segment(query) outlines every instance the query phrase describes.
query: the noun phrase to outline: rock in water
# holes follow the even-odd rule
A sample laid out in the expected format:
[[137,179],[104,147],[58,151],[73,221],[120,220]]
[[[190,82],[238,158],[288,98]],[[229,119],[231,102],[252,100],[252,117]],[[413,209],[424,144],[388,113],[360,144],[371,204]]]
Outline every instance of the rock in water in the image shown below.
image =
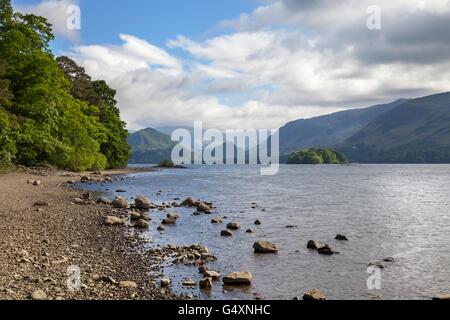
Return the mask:
[[37,290],[33,292],[32,292],[30,296],[32,300],[36,300],[40,301],[48,299],[47,298],[46,293],[41,290]]
[[338,252],[335,252],[327,245],[324,246],[318,249],[318,253],[324,255],[333,255],[337,253]]
[[182,282],[183,286],[196,286],[197,284],[196,282],[191,279],[189,279],[185,280],[183,283]]
[[260,225],[263,223],[259,220],[256,220],[255,223],[255,225]]
[[222,219],[220,218],[213,218],[211,222],[213,224],[219,224],[223,223]]
[[278,252],[278,250],[277,246],[267,241],[257,241],[253,246],[255,253],[267,254],[276,253]]
[[162,222],[163,225],[172,225],[176,224],[176,220],[174,220],[166,218],[167,219],[163,219]]
[[307,245],[307,248],[313,250],[317,250],[323,246],[317,241],[311,240],[310,240]]
[[152,204],[149,198],[144,196],[138,196],[135,200],[135,205],[137,209],[142,210],[148,210],[151,208]]
[[304,295],[303,298],[304,301],[321,301],[326,300],[325,296],[318,290],[317,289],[313,289]]
[[149,223],[146,221],[142,219],[139,219],[134,225],[135,228],[141,229],[145,229],[149,227]]
[[233,233],[229,230],[225,230],[221,231],[221,236],[228,237],[234,236],[233,235]]
[[124,220],[118,217],[112,216],[107,216],[104,220],[104,224],[108,226],[124,225]]
[[199,203],[201,204],[198,204],[197,208],[198,212],[203,212],[210,213],[212,210],[209,206],[204,203]]
[[254,232],[253,229],[248,229],[247,228],[246,233],[250,234]]
[[178,215],[177,215],[173,213],[169,213],[168,215],[167,213],[167,219],[174,220],[175,222],[178,218]]
[[129,204],[127,200],[123,197],[117,197],[112,203],[113,207],[118,208],[125,209],[129,207]]
[[211,279],[216,280],[220,279],[220,273],[219,273],[215,271],[205,270],[207,271],[202,272],[206,278],[213,278]]
[[198,201],[191,197],[188,198],[181,203],[181,206],[188,207],[194,207],[198,205]]
[[342,241],[348,241],[348,238],[346,236],[342,235],[337,235],[335,238],[335,240]]
[[162,225],[160,225],[157,229],[158,231],[162,231],[161,232],[166,230],[166,228]]
[[234,272],[223,278],[223,281],[224,285],[235,286],[247,286],[251,285],[253,280],[253,276],[252,273],[248,272]]
[[227,224],[227,229],[232,230],[236,230],[240,229],[240,224],[236,222],[231,222]]
[[213,283],[212,278],[206,277],[208,278],[201,279],[199,283],[199,287],[202,289],[211,289],[213,285]]

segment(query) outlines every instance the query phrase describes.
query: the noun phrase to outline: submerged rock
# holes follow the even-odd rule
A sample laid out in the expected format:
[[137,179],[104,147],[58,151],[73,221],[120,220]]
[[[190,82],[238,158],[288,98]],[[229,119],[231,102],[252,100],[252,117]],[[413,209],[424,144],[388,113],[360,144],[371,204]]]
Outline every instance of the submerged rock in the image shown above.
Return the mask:
[[309,293],[304,294],[303,299],[305,301],[321,301],[326,300],[326,298],[319,290],[315,289],[312,290],[308,292]]
[[222,219],[220,218],[213,218],[211,221],[212,224],[219,224],[223,223]]
[[277,246],[267,241],[259,241],[255,243],[254,244],[253,246],[255,253],[268,254],[277,253],[278,251],[278,250]]
[[161,225],[156,229],[159,231],[164,231],[167,229],[162,225]]
[[223,281],[224,285],[235,286],[246,286],[251,285],[253,281],[253,277],[252,273],[248,272],[234,272],[232,273],[231,273],[227,276],[223,278]]

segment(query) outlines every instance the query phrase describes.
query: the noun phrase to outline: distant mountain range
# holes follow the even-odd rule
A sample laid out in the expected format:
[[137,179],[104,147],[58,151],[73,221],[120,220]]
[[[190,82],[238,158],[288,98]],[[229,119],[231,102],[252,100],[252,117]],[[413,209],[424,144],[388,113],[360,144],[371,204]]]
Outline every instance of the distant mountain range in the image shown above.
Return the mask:
[[130,134],[128,140],[129,143],[132,148],[132,157],[129,162],[133,164],[157,164],[164,160],[171,159],[172,148],[176,145],[171,141],[171,137],[152,128],[148,128],[143,130]]
[[[416,99],[400,99],[391,103],[373,106],[368,108],[344,111],[310,119],[303,119],[294,121],[287,124],[280,129],[280,149],[281,159],[287,159],[288,155],[301,149],[314,148],[333,148],[346,155],[352,162],[365,163],[450,163],[450,93],[443,93]],[[131,134],[129,140],[133,150],[132,163],[157,163],[162,160],[169,159],[174,144],[171,140],[169,134],[176,128],[164,127],[158,131],[150,128]]]

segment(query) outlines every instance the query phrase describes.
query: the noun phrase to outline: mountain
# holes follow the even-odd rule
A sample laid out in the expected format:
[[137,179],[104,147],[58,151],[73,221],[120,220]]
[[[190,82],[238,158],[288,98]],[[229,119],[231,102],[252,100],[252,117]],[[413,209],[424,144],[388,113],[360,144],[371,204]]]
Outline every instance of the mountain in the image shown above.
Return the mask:
[[129,135],[128,142],[132,148],[132,157],[129,162],[135,164],[156,164],[164,160],[171,159],[171,153],[175,143],[171,141],[171,137],[152,128],[148,128]]
[[280,129],[280,155],[287,155],[298,150],[308,148],[329,148],[344,142],[358,132],[368,125],[371,121],[402,104],[406,101],[402,99],[388,104],[378,105],[363,109],[356,109],[340,112],[305,120],[303,119],[291,122]]
[[407,101],[386,113],[375,119],[363,129],[338,146],[337,149],[347,155],[353,162],[368,163],[450,163],[450,93],[443,93]]

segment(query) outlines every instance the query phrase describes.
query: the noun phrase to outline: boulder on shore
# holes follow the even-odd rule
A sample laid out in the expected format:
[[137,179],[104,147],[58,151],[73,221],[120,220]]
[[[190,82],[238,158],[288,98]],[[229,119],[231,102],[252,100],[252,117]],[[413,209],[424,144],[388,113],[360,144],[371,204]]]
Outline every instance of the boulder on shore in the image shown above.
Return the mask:
[[309,293],[304,294],[303,299],[305,301],[321,301],[326,300],[325,296],[318,290],[316,289],[314,289],[308,292]]
[[118,208],[125,209],[129,207],[129,204],[125,197],[117,197],[112,203],[113,207]]
[[144,196],[137,196],[139,197],[135,198],[135,205],[136,209],[143,210],[149,210],[152,206],[152,204],[149,198]]
[[267,241],[259,241],[255,243],[254,244],[253,246],[255,253],[268,254],[277,253],[278,251],[278,249],[276,245],[271,243]]
[[145,229],[149,227],[149,223],[146,221],[142,219],[139,219],[134,225],[135,228],[141,229]]
[[433,300],[437,301],[441,300],[446,301],[450,301],[450,294],[442,294],[444,295],[440,295],[433,297]]
[[44,291],[40,290],[36,290],[30,294],[30,298],[33,300],[41,301],[42,300],[46,300],[47,298],[47,296]]
[[118,217],[112,216],[107,216],[106,218],[105,216],[104,223],[105,225],[109,226],[124,225],[124,220]]
[[138,286],[135,282],[131,281],[121,281],[120,283],[119,281],[119,286],[126,289],[136,289]]
[[167,278],[163,278],[163,280],[162,278],[160,284],[162,288],[166,288],[170,286],[172,282],[171,279]]
[[224,285],[235,286],[247,286],[251,285],[253,281],[253,277],[252,273],[248,272],[234,272],[232,273],[231,273],[227,276],[223,278],[223,281]]

